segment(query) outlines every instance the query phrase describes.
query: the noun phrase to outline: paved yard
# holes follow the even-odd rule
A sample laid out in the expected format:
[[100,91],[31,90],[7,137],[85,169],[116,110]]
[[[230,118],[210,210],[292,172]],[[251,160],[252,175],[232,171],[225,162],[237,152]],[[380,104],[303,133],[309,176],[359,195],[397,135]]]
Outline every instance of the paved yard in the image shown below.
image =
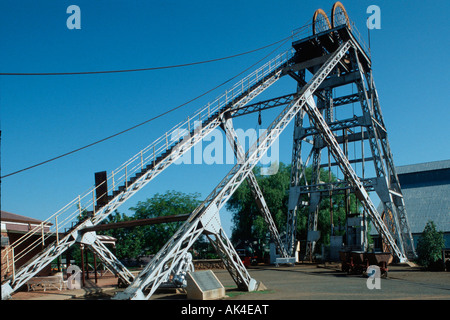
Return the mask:
[[391,266],[387,279],[381,279],[380,289],[368,289],[367,284],[367,278],[360,275],[348,275],[340,271],[338,265],[324,267],[314,265],[302,264],[291,267],[257,267],[249,270],[252,277],[257,280],[263,282],[268,289],[262,292],[242,293],[232,289],[234,283],[228,273],[222,270],[214,271],[225,287],[229,289],[229,299],[236,300],[242,299],[249,300],[267,300],[318,299],[337,300],[356,299],[360,300],[393,299],[450,299],[450,272],[425,272],[415,268],[400,266]]
[[[249,273],[255,279],[262,282],[268,289],[260,292],[245,292],[237,290],[236,285],[227,271],[220,269],[213,270],[226,289],[227,295],[226,300],[346,300],[350,299],[365,300],[378,300],[441,299],[450,300],[450,272],[424,272],[419,269],[406,266],[390,266],[388,277],[380,281],[380,289],[367,289],[367,278],[360,275],[348,275],[340,271],[340,264],[330,265],[300,264],[295,266],[259,266],[250,268]],[[94,285],[92,280],[89,287],[75,291],[66,290],[60,291],[55,290],[44,292],[19,292],[13,295],[13,300],[53,300],[86,299],[92,300],[101,299],[110,299],[112,295],[120,289],[116,289],[117,278],[109,277],[99,279],[98,286]],[[171,292],[153,294],[150,300],[169,299],[186,300],[186,294],[175,294]]]

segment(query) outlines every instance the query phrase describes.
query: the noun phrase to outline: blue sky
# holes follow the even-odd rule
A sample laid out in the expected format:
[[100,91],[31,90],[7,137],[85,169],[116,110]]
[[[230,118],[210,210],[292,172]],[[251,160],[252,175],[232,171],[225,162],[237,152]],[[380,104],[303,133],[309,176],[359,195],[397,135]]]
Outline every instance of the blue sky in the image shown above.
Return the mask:
[[[179,64],[218,58],[252,50],[285,38],[295,29],[310,21],[315,10],[320,7],[329,13],[334,1],[183,1],[175,0],[129,1],[119,0],[23,1],[3,0],[0,4],[0,72],[71,72],[143,68]],[[0,76],[1,158],[2,176],[88,144],[125,129],[188,101],[234,76],[268,54],[272,47],[239,58],[183,68],[130,73],[64,76]],[[450,159],[448,56],[450,23],[447,16],[450,6],[449,1],[433,1],[433,5],[422,1],[360,1],[342,1],[359,30],[366,36],[367,6],[374,4],[381,8],[381,29],[370,31],[374,76],[396,166]],[[94,184],[94,172],[114,169],[177,123],[218,96],[240,78],[168,115],[108,141],[45,165],[3,179],[1,186],[1,206],[3,210],[43,220]],[[230,165],[192,165],[188,166],[172,166],[121,207],[119,211],[124,212],[138,201],[167,190],[200,193],[203,200],[230,169]],[[81,8],[81,30],[68,30],[66,8],[73,3]],[[288,130],[280,139],[280,161],[290,163],[292,130]],[[229,213],[222,212],[222,223],[228,233],[231,223]],[[240,125],[254,128],[258,121],[251,117]],[[272,119],[263,115],[263,127]]]

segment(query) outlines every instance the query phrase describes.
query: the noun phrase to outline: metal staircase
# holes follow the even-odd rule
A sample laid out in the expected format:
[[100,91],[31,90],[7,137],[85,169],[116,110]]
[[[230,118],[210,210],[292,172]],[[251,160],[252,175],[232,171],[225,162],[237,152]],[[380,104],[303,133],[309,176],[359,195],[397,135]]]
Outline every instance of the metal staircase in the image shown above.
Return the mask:
[[[281,75],[282,69],[289,64],[292,54],[292,50],[288,50],[274,58],[235,84],[231,89],[168,131],[116,169],[110,174],[105,182],[108,188],[106,194],[97,194],[98,190],[105,185],[98,185],[82,195],[78,196],[44,222],[41,228],[35,228],[8,248],[14,258],[14,249],[35,235],[43,235],[28,247],[27,251],[44,244],[51,236],[56,234],[56,240],[45,249],[18,270],[14,270],[14,264],[23,256],[17,256],[9,262],[8,270],[13,270],[12,274],[2,285],[2,296],[7,297],[25,283],[56,258],[77,242],[89,245],[104,261],[125,283],[129,283],[133,278],[130,272],[104,247],[100,248],[99,242],[95,241],[95,232],[82,232],[83,228],[94,226],[100,223],[122,204],[146,185],[198,142],[208,135],[212,131],[221,125],[221,115],[226,112],[232,114],[245,105],[275,82]],[[96,203],[96,199],[107,195],[108,202],[100,207]],[[54,222],[51,232],[43,233],[43,225],[50,224]],[[87,212],[87,218],[79,221],[83,214]]]

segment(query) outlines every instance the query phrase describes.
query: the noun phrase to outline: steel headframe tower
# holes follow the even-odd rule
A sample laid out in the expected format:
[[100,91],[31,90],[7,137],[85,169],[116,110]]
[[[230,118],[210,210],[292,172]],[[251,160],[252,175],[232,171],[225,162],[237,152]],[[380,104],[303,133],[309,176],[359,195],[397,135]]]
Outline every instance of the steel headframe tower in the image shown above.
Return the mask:
[[[63,221],[63,213],[69,215],[64,221],[81,214],[82,208],[88,212],[87,218],[74,225],[16,272],[2,284],[2,298],[7,297],[76,242],[90,247],[108,267],[129,286],[114,299],[149,299],[157,288],[181,268],[193,243],[203,234],[210,240],[238,287],[250,291],[257,290],[260,283],[251,277],[221,226],[219,211],[243,181],[247,180],[258,207],[283,258],[290,259],[293,253],[298,208],[303,205],[303,195],[309,195],[309,230],[315,230],[317,223],[317,207],[323,194],[345,190],[354,192],[376,228],[396,257],[403,261],[407,259],[406,254],[414,251],[401,192],[387,139],[386,131],[372,75],[370,58],[352,33],[344,7],[338,2],[333,8],[333,28],[327,18],[322,22],[323,11],[316,12],[313,26],[313,35],[293,43],[293,48],[279,55],[235,84],[230,90],[163,135],[115,170],[105,180],[111,188],[104,186],[105,191],[100,196],[97,187],[90,192],[105,200],[100,204],[92,200],[83,205],[79,196],[54,215],[56,221]],[[98,239],[92,227],[99,224],[120,206],[216,128],[224,130],[238,160],[236,164],[202,203],[196,208],[173,236],[137,276],[132,275]],[[286,242],[282,243],[276,226],[252,170],[274,142],[292,121],[294,121],[294,141],[292,157],[292,173],[288,213]],[[233,126],[233,118],[281,106],[285,106],[252,147],[245,151],[240,144]],[[297,92],[257,103],[248,103],[287,74],[297,82]],[[346,179],[332,183],[321,183],[319,176],[321,153],[325,146]],[[346,151],[341,149],[340,144],[358,140],[369,141],[372,157],[350,160]],[[336,121],[335,112],[338,107],[357,102],[361,103],[362,115]],[[358,177],[351,163],[374,162],[376,178]],[[332,96],[332,90],[354,83],[358,92],[336,98]],[[373,190],[379,194],[385,209],[384,219],[377,211],[368,193]],[[313,157],[313,182],[303,187],[300,182],[305,178],[305,167]],[[306,140],[313,146],[305,163],[302,159],[302,144]],[[344,138],[335,132],[354,130],[360,127],[360,132],[353,131]],[[309,118],[309,126],[302,125]],[[307,73],[311,75],[307,81]]]
[[[348,193],[354,193],[382,237],[388,248],[402,261],[416,256],[400,185],[396,172],[378,96],[373,77],[370,57],[364,43],[358,40],[359,34],[355,28],[350,26],[348,17],[342,4],[338,2],[333,5],[331,23],[323,10],[319,9],[315,12],[313,20],[313,36],[292,43],[296,53],[295,65],[284,71],[297,80],[300,90],[306,84],[305,77],[306,72],[314,73],[341,42],[349,40],[353,46],[315,92],[317,103],[316,113],[320,113],[322,117],[319,122],[318,116],[306,108],[297,114],[294,125],[291,183],[288,213],[289,249],[292,250],[295,237],[297,211],[303,207],[308,213],[308,237],[305,256],[310,256],[314,250],[316,237],[312,236],[317,230],[319,206],[322,200],[329,201],[331,226],[333,234],[333,203],[332,195],[344,194],[346,213],[350,214]],[[382,216],[377,213],[375,208],[368,208],[364,194],[374,190],[383,206]],[[335,142],[341,146],[343,158],[336,157],[333,148]],[[328,182],[321,181],[320,168],[328,169]],[[338,166],[338,181],[331,181],[331,171]],[[311,162],[312,171],[309,181],[306,179],[305,168]],[[328,163],[321,162],[323,152],[327,150]],[[331,136],[326,136],[319,123],[323,124]],[[356,177],[352,175],[356,175],[363,189],[355,186]],[[369,148],[371,155],[367,157],[365,152]],[[375,177],[366,177],[372,171]],[[328,141],[332,136],[334,143]],[[333,163],[330,154],[335,158]],[[359,176],[355,173],[359,168]],[[365,247],[357,249],[365,251]],[[379,231],[388,228],[383,232]]]

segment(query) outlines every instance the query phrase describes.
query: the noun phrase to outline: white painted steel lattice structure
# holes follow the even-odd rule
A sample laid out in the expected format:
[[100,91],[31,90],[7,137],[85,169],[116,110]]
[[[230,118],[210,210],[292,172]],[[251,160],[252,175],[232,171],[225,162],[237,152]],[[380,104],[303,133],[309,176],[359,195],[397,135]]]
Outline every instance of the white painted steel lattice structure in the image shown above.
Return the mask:
[[[355,193],[376,228],[398,259],[405,262],[408,253],[414,252],[400,187],[395,171],[377,94],[371,73],[369,57],[346,23],[294,42],[292,48],[276,57],[240,81],[224,94],[170,130],[111,173],[105,182],[109,188],[103,195],[97,195],[99,186],[76,198],[47,221],[56,221],[54,233],[58,234],[66,227],[68,231],[18,270],[2,285],[2,299],[6,298],[75,243],[87,244],[128,287],[114,299],[149,299],[158,287],[183,264],[193,243],[202,235],[206,235],[221,258],[239,288],[250,291],[257,290],[259,282],[251,277],[221,226],[219,211],[245,179],[248,181],[258,207],[283,258],[290,258],[293,254],[298,207],[303,206],[302,195],[309,196],[309,230],[315,230],[317,223],[317,206],[323,193],[332,190],[350,190]],[[140,273],[135,278],[97,238],[95,231],[83,231],[84,228],[96,226],[133,195],[140,190],[196,144],[218,127],[223,129],[238,159],[237,163],[202,203],[190,215],[180,228]],[[295,129],[292,157],[292,173],[287,225],[287,241],[283,243],[252,170],[274,142],[293,120]],[[369,140],[377,178],[369,179],[358,177],[347,154],[342,150],[335,131],[362,125]],[[232,122],[232,118],[280,106],[285,107],[252,146],[246,152],[238,141]],[[345,181],[340,181],[324,185],[315,176],[312,184],[303,186],[299,183],[304,176],[304,167],[312,156],[314,170],[318,172],[320,165],[320,150],[326,146],[345,177]],[[297,82],[298,92],[253,104],[248,103],[287,74]],[[347,104],[360,101],[364,116],[338,121],[333,118],[332,106]],[[348,83],[357,83],[358,93],[333,99],[330,93],[333,88]],[[388,214],[384,218],[378,213],[367,192],[373,190],[378,192]],[[313,148],[305,163],[301,160],[302,144],[308,136],[312,136]],[[85,209],[89,216],[76,225],[72,225]],[[95,199],[107,196],[107,204],[96,206]],[[35,245],[42,245],[47,236],[44,232]],[[311,127],[303,127],[303,120],[308,115]],[[23,238],[42,232],[37,228]],[[307,70],[312,76],[307,82],[305,75]],[[16,248],[14,243],[9,250]]]

